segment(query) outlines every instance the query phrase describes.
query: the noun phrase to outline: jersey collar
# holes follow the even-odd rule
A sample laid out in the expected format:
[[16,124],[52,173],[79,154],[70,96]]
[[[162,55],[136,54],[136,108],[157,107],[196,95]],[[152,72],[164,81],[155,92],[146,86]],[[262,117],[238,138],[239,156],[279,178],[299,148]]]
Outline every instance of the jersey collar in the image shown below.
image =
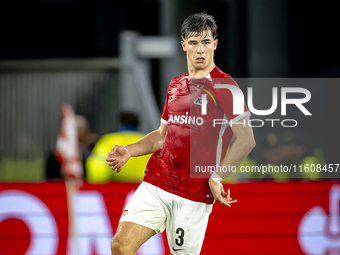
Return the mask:
[[214,78],[215,78],[217,73],[218,73],[219,68],[218,70],[217,66],[215,66],[215,68],[209,73],[205,76],[205,78],[210,80],[211,82],[213,77]]

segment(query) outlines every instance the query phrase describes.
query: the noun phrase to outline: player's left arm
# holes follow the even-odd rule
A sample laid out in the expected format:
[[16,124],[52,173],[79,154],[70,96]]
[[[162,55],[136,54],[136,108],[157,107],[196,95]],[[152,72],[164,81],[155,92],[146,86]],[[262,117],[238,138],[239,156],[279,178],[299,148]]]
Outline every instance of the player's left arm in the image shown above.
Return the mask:
[[253,133],[252,127],[248,125],[249,115],[237,122],[233,124],[231,128],[236,138],[228,153],[220,164],[221,168],[217,169],[215,173],[209,178],[209,185],[215,200],[222,204],[230,207],[230,203],[231,204],[237,201],[236,200],[232,201],[230,197],[229,189],[227,194],[224,190],[223,186],[220,182],[220,180],[225,178],[230,175],[233,171],[225,172],[221,171],[225,165],[225,169],[232,169],[232,167],[238,167],[256,145]]
[[[237,122],[233,124],[231,128],[236,138],[228,153],[226,155],[220,165],[221,167],[225,166],[231,169],[231,167],[235,166],[237,168],[243,161],[248,155],[256,145],[253,132],[252,127],[248,125],[249,119],[249,115]],[[219,172],[217,171],[218,175],[223,179],[230,175],[232,171],[226,172],[222,172],[224,171]]]

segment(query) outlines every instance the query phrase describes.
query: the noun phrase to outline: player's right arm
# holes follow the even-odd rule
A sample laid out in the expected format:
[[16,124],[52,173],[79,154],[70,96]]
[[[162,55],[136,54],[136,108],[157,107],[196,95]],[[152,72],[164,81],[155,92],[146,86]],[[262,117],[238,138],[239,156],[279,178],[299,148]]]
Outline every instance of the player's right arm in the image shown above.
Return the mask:
[[161,122],[160,128],[151,132],[144,137],[136,143],[130,144],[125,146],[117,145],[108,153],[106,160],[111,169],[120,172],[123,166],[128,161],[130,157],[136,157],[152,153],[156,151],[162,147],[164,143],[166,135],[167,129],[167,125],[162,123]]

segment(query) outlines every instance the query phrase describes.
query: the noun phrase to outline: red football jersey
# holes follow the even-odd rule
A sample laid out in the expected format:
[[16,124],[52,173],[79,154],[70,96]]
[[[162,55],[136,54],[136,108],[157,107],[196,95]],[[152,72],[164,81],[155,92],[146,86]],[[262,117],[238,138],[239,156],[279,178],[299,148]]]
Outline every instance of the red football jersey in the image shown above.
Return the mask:
[[[244,114],[233,115],[233,97],[231,91],[225,88],[221,88],[218,84],[226,84],[238,87],[236,83],[229,75],[224,73],[216,67],[203,79],[189,79],[189,74],[186,73],[172,79],[169,85],[161,121],[168,126],[165,142],[162,148],[153,153],[147,165],[143,181],[150,183],[166,191],[194,201],[210,204],[214,202],[208,183],[209,173],[204,172],[204,166],[218,166],[223,159],[225,155],[233,134],[230,126],[230,122],[235,123],[250,114],[244,102]],[[202,109],[204,102],[207,102],[205,109],[206,114],[202,114]],[[222,120],[226,121],[217,121],[214,126],[214,120]]]

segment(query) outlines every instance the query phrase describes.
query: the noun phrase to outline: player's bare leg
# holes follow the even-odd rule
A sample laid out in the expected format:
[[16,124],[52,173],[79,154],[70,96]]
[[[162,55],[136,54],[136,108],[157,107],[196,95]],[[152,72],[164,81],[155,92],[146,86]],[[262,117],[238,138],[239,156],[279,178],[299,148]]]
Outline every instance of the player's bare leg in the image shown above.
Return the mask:
[[120,222],[117,231],[112,240],[111,245],[111,249],[112,255],[134,255],[141,245],[154,235],[156,234],[154,230],[148,228],[141,225],[129,222]]

